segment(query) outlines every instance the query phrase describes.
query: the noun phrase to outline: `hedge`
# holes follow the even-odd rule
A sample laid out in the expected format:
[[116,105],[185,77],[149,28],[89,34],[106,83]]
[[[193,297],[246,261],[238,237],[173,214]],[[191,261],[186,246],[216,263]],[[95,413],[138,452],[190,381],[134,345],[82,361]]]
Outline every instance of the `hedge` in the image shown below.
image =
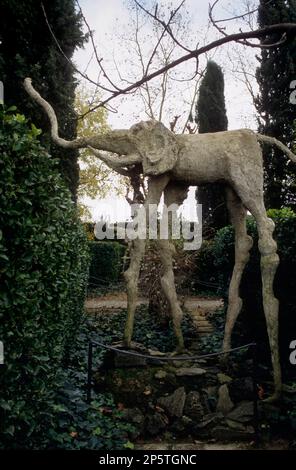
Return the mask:
[[5,345],[5,363],[0,370],[0,447],[30,447],[30,443],[46,428],[50,415],[49,403],[56,391],[60,366],[67,356],[79,327],[83,309],[88,273],[89,256],[85,232],[77,218],[75,206],[58,170],[58,161],[53,160],[39,143],[38,136],[40,132],[34,125],[30,126],[23,115],[15,114],[12,108],[5,113],[0,109],[0,190],[1,196],[0,219],[1,234],[0,245],[1,276],[0,299],[0,339]]
[[90,241],[89,244],[91,254],[91,258],[89,282],[89,287],[93,288],[97,286],[102,286],[118,282],[123,268],[123,259],[126,248],[121,244],[115,241]]

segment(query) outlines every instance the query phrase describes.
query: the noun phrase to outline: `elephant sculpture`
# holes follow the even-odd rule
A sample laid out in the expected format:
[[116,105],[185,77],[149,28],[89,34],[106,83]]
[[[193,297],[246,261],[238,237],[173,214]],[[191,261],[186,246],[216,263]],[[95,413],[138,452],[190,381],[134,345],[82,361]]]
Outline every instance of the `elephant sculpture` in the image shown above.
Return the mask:
[[[247,210],[254,216],[258,228],[264,311],[269,339],[274,377],[274,393],[270,400],[276,399],[280,396],[282,383],[278,341],[278,316],[279,304],[274,294],[273,283],[279,260],[277,253],[277,244],[273,238],[274,224],[267,216],[263,198],[263,162],[260,142],[276,145],[295,163],[296,157],[287,147],[275,138],[265,136],[246,129],[204,134],[175,135],[158,121],[139,122],[127,130],[114,130],[101,135],[67,141],[59,137],[57,120],[53,109],[32,86],[30,78],[26,78],[24,84],[27,93],[47,112],[51,125],[51,135],[54,142],[64,148],[88,148],[111,168],[122,174],[128,174],[130,168],[148,177],[148,190],[144,205],[158,204],[163,193],[165,205],[169,206],[173,203],[181,205],[186,197],[190,185],[200,185],[222,181],[226,187],[227,204],[231,220],[235,230],[235,263],[229,289],[229,298],[223,345],[223,350],[226,354],[231,347],[231,336],[234,325],[242,306],[239,289],[243,271],[249,259],[249,253],[252,246],[252,238],[247,234],[246,223]],[[178,351],[182,351],[184,346],[181,328],[182,311],[178,301],[175,288],[173,268],[173,253],[169,240],[158,240],[163,268],[161,284],[171,310]],[[129,267],[125,273],[128,299],[128,310],[124,336],[125,345],[129,347],[131,343],[137,299],[137,288],[141,263],[145,249],[145,240],[135,239],[132,246]],[[115,155],[106,154],[101,151],[110,152]]]

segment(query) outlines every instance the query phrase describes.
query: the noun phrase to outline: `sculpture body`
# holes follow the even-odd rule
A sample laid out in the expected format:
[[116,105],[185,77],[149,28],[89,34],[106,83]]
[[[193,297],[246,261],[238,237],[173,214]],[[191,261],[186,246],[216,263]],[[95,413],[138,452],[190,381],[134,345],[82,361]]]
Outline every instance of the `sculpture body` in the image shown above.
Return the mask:
[[[222,181],[226,185],[227,203],[235,233],[235,263],[229,289],[229,297],[223,346],[223,351],[227,352],[231,347],[231,333],[242,306],[239,289],[243,271],[249,259],[249,252],[252,246],[252,240],[246,229],[246,219],[247,209],[254,216],[258,229],[261,266],[264,311],[269,338],[274,378],[275,391],[272,399],[278,398],[281,390],[281,372],[278,342],[278,300],[274,297],[273,286],[274,278],[279,261],[276,242],[273,238],[274,224],[267,216],[263,198],[263,169],[262,154],[259,141],[277,145],[296,164],[296,157],[289,149],[276,139],[258,134],[248,130],[228,131],[208,134],[186,135],[175,135],[162,124],[156,121],[141,122],[133,126],[128,130],[116,130],[99,137],[94,136],[88,139],[79,139],[69,142],[59,137],[56,117],[52,108],[32,87],[30,79],[25,79],[25,87],[30,96],[42,106],[48,115],[52,125],[52,138],[59,146],[77,148],[89,147],[104,162],[119,173],[129,175],[129,171],[142,173],[148,177],[148,192],[144,205],[158,204],[163,193],[165,205],[169,206],[173,203],[181,205],[186,197],[189,186]],[[177,343],[177,350],[181,351],[184,347],[181,329],[182,311],[178,301],[175,288],[173,268],[173,247],[168,240],[158,240],[160,255],[163,267],[161,282],[163,290],[170,306]],[[135,239],[132,246],[129,267],[125,274],[127,286],[128,309],[124,338],[127,347],[131,344],[141,262],[145,249],[145,240]],[[117,156],[102,154],[101,150],[117,154]]]

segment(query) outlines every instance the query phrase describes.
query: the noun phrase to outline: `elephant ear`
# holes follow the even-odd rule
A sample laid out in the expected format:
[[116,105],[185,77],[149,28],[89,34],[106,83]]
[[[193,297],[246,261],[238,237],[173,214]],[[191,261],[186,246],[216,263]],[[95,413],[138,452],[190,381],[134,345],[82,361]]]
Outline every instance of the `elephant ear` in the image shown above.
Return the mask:
[[178,144],[175,135],[170,131],[161,123],[157,121],[143,121],[131,127],[131,134],[133,142],[137,150],[140,154],[142,158],[143,172],[145,175],[152,176],[163,174],[171,170],[174,166],[178,157]]

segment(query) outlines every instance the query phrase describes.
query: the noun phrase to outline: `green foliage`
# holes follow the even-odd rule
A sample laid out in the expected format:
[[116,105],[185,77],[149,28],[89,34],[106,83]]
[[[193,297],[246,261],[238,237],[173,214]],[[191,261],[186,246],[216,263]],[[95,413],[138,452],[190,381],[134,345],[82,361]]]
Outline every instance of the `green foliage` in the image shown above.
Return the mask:
[[[135,323],[134,327],[133,340],[142,344],[148,348],[156,348],[163,352],[169,352],[174,350],[176,345],[176,341],[171,321],[168,326],[159,321],[158,315],[149,313],[146,306],[138,307],[135,317]],[[121,341],[123,337],[124,326],[126,319],[126,310],[123,310],[122,312],[110,315],[99,315],[94,321],[94,326],[100,333],[102,341],[106,344],[113,342]],[[196,338],[196,331],[189,315],[184,315],[182,322],[182,329],[187,347],[191,339]]]
[[214,240],[204,240],[200,249],[197,253],[195,262],[196,264],[196,268],[192,275],[192,288],[197,294],[201,295],[201,292],[211,295],[220,295],[220,286],[218,283],[218,273],[215,264],[215,259],[213,254],[214,244],[215,244]]
[[76,84],[73,72],[73,68],[67,59],[71,59],[76,48],[83,46],[86,38],[82,31],[82,22],[81,15],[75,10],[75,0],[42,0],[48,21],[58,42],[65,55],[61,54],[49,30],[40,2],[33,0],[20,1],[16,0],[1,0],[0,48],[0,77],[4,84],[5,105],[16,105],[21,112],[31,119],[39,127],[46,130],[42,138],[42,142],[54,157],[59,159],[60,169],[75,199],[79,176],[79,170],[77,162],[78,152],[68,149],[61,149],[50,143],[49,122],[42,109],[31,100],[24,90],[22,82],[25,77],[31,77],[36,88],[51,104],[55,110],[58,117],[60,133],[65,139],[73,139],[76,135],[77,118],[74,109],[75,90]]
[[228,122],[226,114],[224,91],[224,79],[221,67],[213,61],[209,61],[207,65],[206,71],[199,90],[199,97],[196,109],[196,122],[198,125],[199,133],[218,132],[227,130]]
[[16,445],[26,446],[47,427],[50,414],[50,404],[56,390],[60,365],[68,356],[80,323],[85,296],[88,272],[89,255],[85,232],[78,219],[71,196],[58,171],[58,162],[50,157],[38,140],[39,131],[34,125],[29,126],[24,116],[1,111],[0,144],[0,192],[1,196],[0,219],[1,235],[0,244],[1,276],[0,299],[0,337],[5,347],[5,364],[1,369],[0,433],[2,445],[8,447]]
[[[228,122],[226,112],[224,92],[224,77],[221,67],[213,61],[208,61],[206,72],[200,86],[198,101],[196,107],[196,122],[198,126],[199,133],[217,132],[227,130]],[[224,187],[217,183],[206,186],[197,188],[196,197],[199,204],[202,204],[203,210],[203,218],[208,226],[216,230],[228,224],[228,215],[225,202]]]
[[[35,448],[76,450],[80,449],[103,450],[123,449],[129,442],[129,434],[133,431],[133,427],[122,420],[122,414],[117,408],[110,394],[96,394],[91,404],[86,404],[86,394],[85,385],[87,381],[87,353],[89,339],[96,340],[98,333],[94,331],[93,326],[84,319],[67,367],[60,370],[58,391],[52,400],[48,402],[48,422],[47,427],[41,435],[37,436],[31,444]],[[99,367],[102,353],[94,350],[93,368]]]
[[89,282],[90,288],[97,286],[116,282],[118,281],[122,270],[123,262],[123,258],[126,248],[116,241],[90,241],[89,245],[91,253],[91,258]]
[[[93,154],[90,149],[86,148],[80,150],[79,161],[80,170],[79,175],[79,186],[78,191],[79,203],[82,213],[83,220],[91,220],[91,215],[87,208],[82,202],[84,197],[90,197],[92,200],[99,196],[103,198],[112,193],[116,195],[123,195],[126,188],[124,184],[125,178],[120,176],[113,171]],[[107,123],[107,111],[103,108],[98,108],[94,112],[87,114],[85,118],[78,121],[77,131],[79,136],[87,138],[91,136],[104,134],[110,129]],[[86,90],[80,86],[76,92],[75,107],[76,113],[81,116],[85,114],[89,108],[89,103],[92,103],[92,107],[96,106],[97,101],[95,100],[96,92]]]
[[221,352],[224,334],[225,316],[225,309],[223,308],[217,310],[211,314],[208,318],[214,327],[214,331],[209,335],[205,335],[200,337],[200,354],[208,354],[216,352]]
[[[296,71],[296,37],[289,37],[282,47],[274,47],[261,50],[260,66],[257,70],[256,75],[259,86],[259,94],[256,105],[260,119],[259,132],[276,137],[291,148],[295,145],[295,136],[293,126],[293,122],[295,118],[295,105],[290,102],[290,83],[295,79]],[[295,165],[291,165],[289,159],[277,148],[265,146],[264,151],[265,183],[265,198],[267,207],[278,208],[289,206],[295,210],[296,204],[295,192],[296,186],[296,170]],[[278,23],[296,23],[296,0],[259,0],[258,24],[260,28]],[[281,37],[280,33],[261,38],[263,43],[276,43]]]

